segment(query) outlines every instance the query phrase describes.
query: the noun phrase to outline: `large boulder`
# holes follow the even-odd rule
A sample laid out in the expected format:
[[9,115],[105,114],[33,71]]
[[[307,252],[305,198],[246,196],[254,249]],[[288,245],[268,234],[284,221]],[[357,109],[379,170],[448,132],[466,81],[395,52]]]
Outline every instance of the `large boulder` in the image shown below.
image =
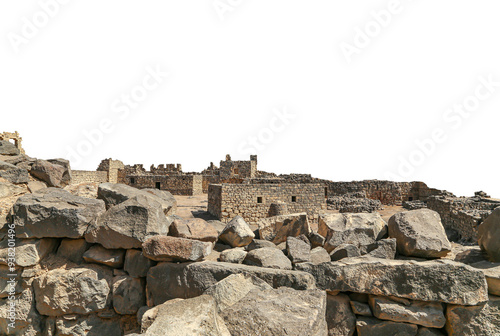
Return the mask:
[[389,220],[388,226],[389,230],[389,236],[395,238],[397,242],[397,251],[402,255],[419,257],[424,258],[437,258],[445,256],[451,249],[451,245],[447,238],[440,216],[437,212],[427,209],[417,209],[419,210],[406,211],[395,214]]
[[130,249],[126,252],[125,258],[124,269],[130,276],[138,278],[141,277],[146,277],[148,272],[151,267],[155,265],[155,262],[148,258],[143,254],[142,250]]
[[20,168],[12,164],[0,160],[0,177],[12,183],[18,184],[23,183],[27,183],[30,181],[28,172],[26,169]]
[[[120,324],[120,320],[116,318],[108,319],[101,318],[94,314],[86,316],[66,316],[48,319],[46,323],[46,331],[53,331],[55,335],[79,336],[83,335],[88,336],[122,336],[122,330]],[[47,326],[51,321],[54,325]]]
[[500,262],[500,207],[497,207],[484,221],[478,228],[478,242],[480,246],[488,255],[492,262]]
[[[15,264],[22,267],[29,267],[37,264],[50,253],[56,250],[58,243],[57,239],[44,238],[46,239],[15,239]],[[9,239],[5,239],[0,242],[0,264],[8,264],[9,253],[13,252],[9,250]]]
[[172,223],[169,230],[169,235],[171,236],[198,240],[208,242],[216,242],[218,238],[218,232],[213,226],[209,224],[204,220],[200,218],[188,218],[190,219],[175,218]]
[[257,266],[269,268],[273,268],[291,270],[292,268],[292,264],[290,260],[279,249],[273,248],[260,248],[248,252],[243,262],[244,264]]
[[157,197],[157,199],[160,203],[161,204],[165,214],[167,216],[175,215],[177,211],[177,201],[174,196],[169,191],[156,189],[154,188],[147,188],[141,190],[143,191],[153,195]]
[[326,292],[318,290],[308,290],[300,291],[283,287],[278,289],[269,289],[265,290],[257,289],[252,290],[243,298],[220,313],[223,318],[229,331],[232,336],[265,335],[327,336],[327,327],[325,318],[326,304]]
[[56,188],[47,188],[32,194],[27,194],[19,197],[10,212],[11,221],[16,225],[16,235],[20,238],[41,238],[48,237],[81,238],[84,234],[91,223],[95,222],[96,217],[105,212],[105,206],[103,201],[76,196],[64,190]]
[[288,236],[296,237],[303,234],[307,236],[312,232],[309,223],[308,218],[306,213],[296,213],[298,214],[280,215],[261,219],[258,221],[259,233],[260,238],[270,241],[276,244],[279,244],[286,241]]
[[243,248],[239,247],[236,248],[228,249],[221,252],[219,259],[223,262],[236,263],[241,264],[244,260],[247,254],[247,253]]
[[204,242],[196,240],[181,238],[166,236],[155,236],[145,241],[142,246],[144,255],[148,258],[155,261],[198,261],[208,256],[212,251],[212,244],[208,242]]
[[72,174],[70,165],[70,161],[65,159],[59,158],[55,159],[48,159],[47,161],[53,164],[55,164],[64,167],[64,172],[60,183],[62,187],[63,187],[67,186],[71,184]]
[[492,295],[500,296],[500,263],[495,263],[487,261],[482,261],[471,264],[472,267],[479,269],[483,272],[486,278],[488,286],[488,292]]
[[287,254],[293,264],[295,264],[303,262],[307,262],[311,261],[311,248],[309,244],[300,239],[293,237],[287,237],[286,244]]
[[158,235],[167,235],[171,221],[164,213],[160,204],[153,199],[142,195],[138,195],[112,207],[103,214],[98,217],[94,224],[90,225],[85,235],[85,239],[89,242],[94,243],[98,243],[109,249],[124,248],[124,249],[137,248],[141,248],[142,244],[149,238]]
[[356,326],[356,317],[352,310],[349,297],[346,295],[341,293],[337,295],[327,295],[326,320],[328,328],[328,335],[337,336],[351,336],[354,334]]
[[448,305],[446,312],[446,330],[449,336],[469,335],[488,336],[499,335],[500,325],[500,297],[490,296],[488,302],[475,306]]
[[487,284],[484,274],[479,270],[461,263],[448,260],[437,260],[420,262],[409,260],[395,260],[360,257],[358,258],[347,258],[337,262],[332,262],[315,265],[308,263],[303,263],[296,265],[296,269],[308,272],[315,276],[317,286],[322,289],[332,291],[347,291],[377,295],[398,297],[424,301],[434,301],[467,305],[476,305],[488,300]]
[[248,276],[253,276],[261,279],[275,288],[284,286],[302,290],[315,288],[314,278],[310,274],[303,272],[259,267],[239,264],[206,261],[204,262],[175,264],[166,262],[160,263],[149,270],[147,280],[147,297],[151,300],[147,305],[157,305],[169,300],[176,298],[188,298],[195,297],[200,295],[211,286],[233,274],[242,274]]
[[319,216],[318,233],[326,238],[324,247],[330,254],[337,246],[344,244],[352,244],[357,246],[358,248],[365,245],[369,245],[380,239],[384,238],[387,232],[387,224],[378,213],[341,213],[339,214],[323,214]]
[[112,291],[112,296],[113,308],[118,314],[125,315],[136,314],[139,309],[140,308],[145,305],[146,301],[145,292],[145,283],[144,279],[137,278],[133,278],[129,276],[121,275],[113,278]]
[[207,335],[220,336],[231,336],[226,327],[223,321],[217,312],[217,307],[214,298],[208,295],[202,295],[195,298],[184,300],[176,300],[172,302],[166,302],[158,307],[156,317],[154,321],[144,334],[146,336],[182,336],[195,335],[203,336]]
[[70,270],[58,269],[52,270],[42,275],[34,280],[33,284],[36,300],[36,308],[40,314],[50,316],[58,316],[68,314],[80,314],[84,315],[101,310],[105,308],[110,294],[110,288],[105,277],[101,272],[88,268],[75,268]]
[[236,216],[229,222],[220,234],[219,239],[232,247],[240,247],[249,245],[252,241],[255,235],[248,225],[241,216]]
[[31,175],[45,182],[50,187],[62,187],[63,177],[67,169],[63,166],[44,160],[37,159],[32,166],[30,172]]
[[0,155],[6,155],[11,156],[16,155],[20,155],[20,150],[12,143],[6,140],[0,140]]

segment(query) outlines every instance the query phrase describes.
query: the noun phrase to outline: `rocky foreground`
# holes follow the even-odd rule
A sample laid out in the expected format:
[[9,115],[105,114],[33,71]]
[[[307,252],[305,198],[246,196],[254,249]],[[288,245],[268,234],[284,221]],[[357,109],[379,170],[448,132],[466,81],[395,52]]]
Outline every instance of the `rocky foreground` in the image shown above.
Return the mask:
[[[317,232],[312,230],[305,213],[271,217],[260,221],[258,230],[252,231],[240,216],[225,225],[220,222],[181,218],[176,215],[176,199],[168,192],[151,189],[140,190],[121,184],[102,183],[98,187],[96,196],[89,186],[65,186],[64,177],[68,167],[64,162],[30,162],[20,160],[17,164],[0,162],[0,202],[3,211],[0,215],[0,334],[25,335],[246,335],[489,335],[500,335],[500,208],[496,209],[479,229],[481,250],[450,244],[436,212],[425,209],[397,213],[386,223],[378,213],[334,213],[320,215]],[[30,170],[45,172],[35,177]],[[15,257],[9,247],[15,243]]]

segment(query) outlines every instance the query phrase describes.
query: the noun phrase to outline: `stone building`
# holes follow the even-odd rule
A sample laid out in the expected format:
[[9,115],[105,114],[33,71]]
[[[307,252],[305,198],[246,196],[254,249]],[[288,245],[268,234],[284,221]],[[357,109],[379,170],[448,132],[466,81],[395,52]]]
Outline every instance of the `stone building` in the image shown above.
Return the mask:
[[124,168],[124,164],[119,160],[114,160],[110,158],[101,161],[96,171],[72,170],[72,179],[71,183],[75,184],[80,183],[94,182],[95,183],[103,183],[107,182],[118,183],[118,173],[120,169]]
[[0,140],[9,141],[13,143],[19,150],[21,155],[22,154],[26,154],[22,146],[22,138],[17,131],[13,132],[6,132],[0,133]]

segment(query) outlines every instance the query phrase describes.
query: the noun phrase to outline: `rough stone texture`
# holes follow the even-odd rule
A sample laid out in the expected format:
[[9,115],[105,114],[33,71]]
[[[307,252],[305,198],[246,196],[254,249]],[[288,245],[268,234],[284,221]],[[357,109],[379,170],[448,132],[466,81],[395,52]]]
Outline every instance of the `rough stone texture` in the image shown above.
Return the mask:
[[147,289],[148,305],[157,305],[174,298],[189,298],[201,295],[206,289],[227,277],[233,274],[242,274],[250,276],[254,276],[263,280],[275,288],[283,286],[294,288],[300,290],[311,289],[315,288],[314,278],[309,274],[304,272],[276,269],[257,267],[247,265],[205,261],[200,263],[183,263],[179,264],[167,263],[161,263],[150,269],[147,279]]
[[119,249],[107,249],[99,245],[94,245],[83,254],[83,259],[88,263],[96,263],[105,265],[114,268],[122,268],[124,263],[125,254],[125,250]]
[[325,238],[318,233],[313,231],[311,231],[311,232],[308,236],[308,238],[310,242],[312,248],[319,247],[323,247],[323,246],[325,242]]
[[[18,266],[24,267],[36,265],[45,257],[56,249],[58,243],[57,239],[52,239],[47,238],[43,239],[16,239],[15,248],[15,261]],[[9,253],[8,240],[4,240],[0,241],[0,264],[8,264]]]
[[[141,333],[145,333],[148,328],[149,328],[156,318],[158,312],[158,308],[159,306],[152,307],[144,306],[139,309],[137,313],[137,318],[139,323],[141,327]],[[174,299],[170,301],[179,300],[183,300],[181,299]]]
[[356,329],[359,336],[416,336],[419,328],[415,325],[411,324],[394,322],[390,321],[382,321],[372,317],[359,317],[356,323]]
[[225,309],[221,314],[231,335],[236,336],[260,335],[321,336],[327,336],[327,330],[325,318],[326,302],[326,295],[325,291],[315,290],[297,291],[290,288],[278,288],[280,289],[253,290],[235,304]]
[[142,250],[130,249],[126,252],[125,256],[124,269],[130,276],[138,278],[139,277],[146,277],[149,269],[155,265],[155,262],[148,258],[143,254]]
[[342,245],[338,245],[335,249],[331,251],[330,256],[331,260],[333,261],[337,261],[346,258],[357,257],[361,255],[359,249],[356,245],[350,244],[340,244]]
[[468,335],[487,336],[498,335],[500,328],[500,297],[490,296],[489,301],[483,304],[475,306],[470,306],[448,305],[446,312],[446,330],[449,336]]
[[202,219],[201,218],[185,219],[175,218],[170,226],[169,235],[171,236],[198,240],[208,242],[216,242],[218,238],[218,233],[215,228]]
[[500,296],[500,263],[495,263],[487,261],[482,261],[475,263],[471,264],[472,267],[479,269],[485,274],[488,285],[488,292],[492,295]]
[[324,262],[328,262],[331,260],[330,256],[326,250],[322,247],[315,247],[317,248],[313,248],[310,252],[310,262],[313,264],[319,264]]
[[29,175],[27,170],[16,166],[12,164],[2,161],[0,161],[0,177],[12,183],[18,184],[21,183],[29,183]]
[[438,213],[428,209],[420,209],[409,211],[401,212],[394,215],[390,218],[388,224],[390,237],[396,238],[397,242],[397,249],[400,254],[408,256],[412,256],[426,258],[437,258],[445,256],[451,249],[451,245],[447,238],[445,231]]
[[245,248],[248,252],[249,251],[260,248],[268,247],[273,248],[277,248],[277,246],[273,243],[269,241],[260,239],[254,239],[249,245],[245,246]]
[[233,274],[220,281],[207,289],[204,293],[205,294],[213,296],[217,304],[218,312],[223,311],[235,304],[244,297],[251,291],[260,289],[261,290],[272,289],[272,287],[264,281],[255,277],[242,274]]
[[231,249],[228,249],[221,252],[220,257],[220,261],[225,262],[241,264],[245,258],[247,254],[248,253],[242,249],[244,248],[235,248]]
[[20,186],[14,184],[2,178],[0,178],[0,198],[21,195],[25,193],[26,193],[26,189]]
[[21,154],[19,149],[12,143],[6,140],[0,140],[0,155],[8,155],[10,156],[15,155],[19,155]]
[[293,264],[304,262],[309,262],[311,258],[310,253],[311,255],[311,249],[309,244],[304,242],[300,239],[293,237],[287,237],[286,244],[286,248],[288,257]]
[[420,327],[418,331],[417,336],[443,336],[446,334],[443,334],[440,330],[431,328],[421,327]]
[[350,303],[353,313],[357,315],[366,316],[373,316],[370,306],[366,303],[365,303],[354,301],[351,300]]
[[207,335],[220,336],[231,336],[226,327],[224,322],[218,314],[216,304],[214,298],[208,295],[201,295],[201,296],[185,300],[178,300],[174,302],[167,302],[158,307],[158,311],[155,320],[152,324],[146,331],[145,336],[181,336],[196,335],[203,336]]
[[31,175],[45,182],[50,187],[62,187],[61,183],[63,180],[63,176],[66,170],[63,166],[56,164],[50,162],[45,160],[36,160],[32,166],[30,172]]
[[391,259],[395,259],[397,250],[397,243],[395,238],[387,238],[389,239],[384,239],[377,241],[373,244],[366,246],[362,247],[366,253],[365,255],[375,258]]
[[212,244],[208,242],[204,242],[196,240],[166,236],[156,236],[146,240],[142,246],[144,255],[151,260],[160,261],[198,261],[209,255],[212,251]]
[[69,160],[68,160],[60,158],[56,159],[52,159],[46,160],[49,162],[63,167],[64,171],[60,184],[61,187],[64,187],[70,184],[71,182],[72,177],[72,173]]
[[103,214],[98,217],[95,224],[90,225],[85,235],[85,239],[89,242],[94,243],[98,243],[109,249],[123,248],[125,249],[136,248],[140,248],[145,241],[149,238],[158,235],[167,235],[171,221],[164,215],[161,205],[150,197],[139,195],[112,207]]
[[251,243],[255,235],[245,221],[241,216],[236,216],[229,222],[221,233],[219,239],[224,242],[233,247],[240,247],[245,246]]
[[443,328],[446,321],[443,311],[443,307],[441,303],[437,302],[432,302],[412,301],[407,305],[402,304],[391,300],[385,297],[375,296],[370,296],[369,303],[374,316],[383,320],[390,320],[396,322],[406,322],[433,328]]
[[142,191],[144,191],[154,195],[157,196],[166,216],[168,216],[175,215],[177,211],[177,202],[175,198],[169,191],[150,188],[142,189]]
[[76,268],[68,270],[56,269],[48,272],[35,279],[33,288],[34,288],[36,299],[36,308],[41,314],[51,316],[56,316],[68,314],[81,314],[85,315],[105,308],[110,290],[108,283],[101,273],[88,268]]
[[350,336],[354,334],[356,326],[356,317],[351,308],[349,296],[343,294],[339,294],[337,295],[327,295],[326,320],[328,328],[328,335],[331,336],[344,336],[342,335]]
[[500,206],[491,213],[478,228],[478,241],[481,248],[485,250],[491,260],[495,262],[500,262]]
[[145,292],[145,284],[143,279],[130,277],[131,276],[117,276],[113,278],[112,291],[113,307],[116,312],[123,315],[136,314],[139,308],[145,305],[146,301]]
[[487,282],[481,271],[457,262],[446,260],[439,260],[419,262],[408,260],[392,260],[361,257],[359,258],[348,258],[341,261],[313,265],[309,263],[302,263],[295,266],[299,270],[306,271],[314,275],[319,288],[332,291],[348,291],[386,296],[393,296],[423,301],[435,301],[467,305],[474,305],[487,301]]
[[279,250],[275,248],[261,248],[248,252],[243,262],[248,265],[260,266],[261,267],[283,269],[288,270],[292,270],[292,265],[289,259]]
[[30,336],[37,336],[42,334],[42,318],[35,308],[35,302],[32,289],[30,288],[26,288],[19,294],[14,296],[15,311],[14,315],[15,321],[15,329],[9,328],[8,326],[10,316],[9,311],[11,301],[8,298],[0,299],[0,334],[3,335]]
[[39,191],[33,194],[27,194],[19,197],[11,210],[11,220],[16,226],[16,235],[20,238],[42,238],[46,237],[63,238],[82,238],[90,223],[94,222],[96,217],[105,211],[104,201],[85,198],[73,195],[66,191],[56,188],[48,188]]
[[73,262],[79,264],[83,262],[83,255],[87,249],[92,245],[87,243],[85,239],[62,239],[59,247],[57,253],[58,257],[64,258]]
[[378,213],[359,213],[355,214],[349,213],[343,213],[341,214],[328,214],[320,215],[318,227],[318,233],[327,238],[324,247],[328,252],[332,252],[335,248],[342,244],[352,244],[359,247],[365,245],[373,244],[377,240],[384,238],[387,232],[387,225]]
[[53,328],[55,335],[74,336],[122,336],[119,319],[102,319],[94,314],[87,316],[64,316],[59,318],[55,318]]
[[302,234],[309,235],[311,231],[307,214],[305,213],[297,213],[286,215],[276,216],[262,219],[257,223],[259,228],[259,234],[260,238],[270,241],[276,244],[286,242],[287,236],[296,237]]
[[11,278],[10,274],[14,274],[16,279],[20,279],[22,272],[22,268],[16,268],[12,270],[6,265],[0,265],[0,298],[4,298],[9,296],[9,295],[22,293],[23,287],[21,281],[16,281],[14,285],[13,292],[12,291],[11,283],[9,282]]

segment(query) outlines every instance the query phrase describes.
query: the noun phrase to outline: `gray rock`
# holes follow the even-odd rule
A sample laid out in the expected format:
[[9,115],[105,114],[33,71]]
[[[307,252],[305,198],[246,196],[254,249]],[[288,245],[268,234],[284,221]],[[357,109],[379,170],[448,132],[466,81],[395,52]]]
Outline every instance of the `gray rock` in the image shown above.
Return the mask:
[[169,235],[171,236],[183,238],[192,239],[213,243],[217,241],[218,237],[218,233],[216,229],[204,220],[200,218],[193,218],[187,219],[175,218],[172,223],[169,230]]
[[124,269],[130,276],[138,278],[141,277],[146,277],[149,269],[155,265],[155,262],[148,258],[143,254],[142,250],[130,249],[126,253],[125,258]]
[[488,292],[492,295],[500,296],[500,263],[495,263],[487,261],[481,261],[470,265],[473,267],[481,270],[485,275],[488,286]]
[[[43,320],[41,315],[37,311],[35,307],[35,301],[32,289],[30,288],[26,288],[19,294],[14,296],[13,300],[6,298],[0,299],[0,334],[3,335],[30,336],[42,335],[42,324]],[[10,328],[9,324],[11,316],[11,303],[13,303],[15,308],[13,314],[15,328]]]
[[498,335],[500,328],[500,297],[490,296],[488,302],[475,306],[448,305],[446,312],[446,330],[449,336],[468,335],[487,336]]
[[382,321],[372,317],[359,317],[356,323],[356,329],[359,336],[416,336],[419,328],[415,325],[411,324],[394,322],[390,321]]
[[360,252],[359,248],[355,245],[351,244],[340,244],[342,245],[338,245],[335,249],[331,251],[330,256],[331,260],[333,261],[337,261],[346,258],[357,257],[361,255]]
[[126,249],[137,248],[141,248],[142,244],[149,238],[158,235],[167,235],[171,222],[165,215],[160,204],[151,198],[141,195],[139,195],[112,207],[103,214],[97,218],[95,224],[90,225],[85,235],[85,239],[91,243],[98,243],[109,249],[120,248]]
[[310,259],[310,253],[311,249],[309,244],[304,242],[300,239],[293,237],[287,237],[286,244],[286,248],[288,257],[293,264],[312,261]]
[[330,256],[326,250],[322,247],[315,247],[317,248],[313,248],[310,252],[310,262],[313,264],[319,264],[324,262],[328,262],[331,260]]
[[351,300],[350,302],[351,308],[354,314],[362,316],[373,316],[370,306],[366,303],[365,303],[354,301]]
[[[142,332],[140,333],[145,333],[148,328],[149,328],[156,318],[158,311],[158,307],[160,306],[152,307],[144,306],[139,309],[137,313],[137,318],[139,323],[141,327],[140,331]],[[181,299],[174,299],[170,301],[177,300],[183,300]]]
[[169,263],[161,263],[150,269],[147,279],[147,296],[151,301],[147,304],[153,306],[175,298],[189,298],[201,295],[206,289],[227,277],[233,274],[241,274],[250,276],[254,276],[263,280],[275,288],[284,286],[302,290],[315,288],[314,278],[308,273],[295,271],[249,266],[247,265],[205,261],[197,263],[183,263],[179,264]]
[[91,244],[87,243],[86,240],[82,238],[83,239],[62,239],[61,243],[57,251],[58,257],[67,259],[77,264],[83,263],[83,255],[88,248],[90,248]]
[[145,284],[144,279],[137,278],[133,278],[129,276],[117,276],[113,278],[112,293],[113,309],[119,314],[123,315],[136,314],[139,309],[140,308],[145,305],[146,301],[145,292]]
[[325,242],[325,238],[318,233],[314,231],[311,231],[308,237],[309,240],[312,247],[312,248],[319,247],[320,245],[322,248]]
[[[32,266],[37,264],[50,253],[56,250],[58,243],[57,239],[16,239],[15,246],[15,262],[18,266],[25,267]],[[8,265],[9,252],[8,239],[5,239],[0,242],[0,264]]]
[[218,220],[208,220],[207,223],[211,225],[211,226],[215,228],[218,233],[219,236],[223,230],[226,226],[227,225]]
[[318,233],[327,238],[324,247],[329,253],[342,244],[352,244],[358,247],[365,245],[373,244],[377,240],[384,238],[387,233],[387,223],[382,219],[378,213],[343,213],[339,214],[324,214],[319,216]]
[[275,216],[261,219],[258,221],[259,233],[260,238],[278,244],[286,241],[288,236],[296,237],[302,234],[308,236],[311,231],[307,215],[306,213],[298,213],[294,214]]
[[155,261],[198,261],[208,256],[212,251],[212,244],[208,242],[204,242],[196,240],[166,236],[155,236],[145,241],[142,246],[144,255],[148,258]]
[[247,254],[247,252],[241,248],[231,248],[233,249],[228,249],[221,252],[220,257],[220,261],[225,262],[241,264],[245,258]]
[[225,309],[221,314],[231,335],[236,336],[260,335],[321,336],[328,335],[325,318],[326,304],[326,292],[318,290],[311,290],[299,291],[289,288],[278,288],[280,289],[253,290],[235,304]]
[[387,238],[389,239],[384,239],[377,241],[373,244],[363,247],[366,251],[366,255],[375,258],[389,259],[393,259],[396,257],[397,247],[397,243],[395,238]]
[[419,262],[413,261],[381,259],[362,257],[358,258],[347,258],[337,262],[323,263],[315,266],[309,263],[297,264],[296,269],[308,272],[315,276],[317,286],[322,289],[332,291],[349,291],[376,295],[393,296],[423,301],[435,301],[467,305],[476,305],[487,301],[487,282],[481,271],[457,262],[446,260],[438,260]]
[[121,249],[107,249],[99,245],[94,245],[83,254],[83,259],[88,263],[93,263],[102,264],[114,268],[122,268],[124,263],[125,254],[125,250]]
[[9,141],[5,140],[0,140],[0,155],[6,155],[10,156],[15,155],[20,155],[20,150],[13,144]]
[[105,209],[104,203],[100,200],[90,199],[73,195],[67,191],[56,188],[48,188],[39,191],[33,194],[27,194],[19,197],[10,212],[12,221],[16,226],[16,235],[20,238],[42,238],[46,237],[63,238],[81,238],[91,223],[95,221],[96,217],[103,213]]
[[163,209],[166,216],[171,216],[176,214],[177,210],[177,202],[175,198],[169,191],[156,189],[152,188],[147,188],[145,189],[141,189],[141,190],[149,193],[154,195],[159,198],[159,200],[157,199],[162,206]]
[[429,209],[419,209],[416,210],[401,212],[394,215],[390,218],[388,224],[390,237],[396,238],[397,242],[397,249],[400,254],[408,256],[412,256],[424,258],[437,258],[445,256],[451,249],[451,245],[447,238],[441,219],[438,213]]
[[66,173],[66,168],[60,165],[51,163],[49,161],[37,159],[32,166],[30,172],[31,175],[41,180],[46,183],[50,187],[60,187],[64,186],[61,183],[63,179],[63,175]]
[[104,319],[93,314],[88,316],[65,316],[54,319],[54,327],[55,335],[80,336],[84,335],[87,336],[122,336],[122,331],[119,319]]
[[243,262],[244,264],[257,266],[271,268],[290,270],[292,269],[292,265],[290,261],[280,250],[273,248],[261,248],[248,252]]
[[29,175],[27,170],[3,161],[0,161],[0,177],[14,184],[27,183],[29,182]]
[[497,207],[483,222],[478,228],[478,243],[482,250],[485,250],[492,262],[500,262],[500,207]]
[[26,193],[26,189],[20,186],[14,184],[5,180],[0,180],[0,198],[15,196],[20,195]]
[[72,174],[69,160],[58,158],[56,159],[52,159],[46,160],[49,162],[63,167],[64,168],[64,172],[60,183],[60,186],[64,187],[69,185],[70,183],[71,185]]
[[[6,265],[0,265],[0,299],[10,296],[13,289],[13,294],[20,294],[23,290],[22,281],[20,281],[22,272],[22,268],[19,267],[14,269],[13,271]],[[10,282],[12,278],[12,274],[15,275],[15,283],[13,284]]]
[[30,192],[33,193],[34,193],[42,189],[47,188],[47,184],[41,181],[31,181],[27,183],[27,187]]
[[269,241],[265,240],[257,239],[253,239],[251,243],[244,248],[248,251],[249,251],[260,248],[268,247],[273,248],[277,248],[277,245]]
[[438,329],[428,328],[424,327],[420,327],[418,331],[417,336],[444,336],[444,334]]
[[240,247],[245,246],[251,243],[255,235],[252,231],[248,225],[241,216],[236,216],[229,222],[221,233],[219,239],[232,247]]
[[328,327],[328,335],[346,335],[350,336],[354,334],[356,327],[356,317],[351,308],[349,296],[343,294],[339,294],[337,295],[327,295],[326,320]]

